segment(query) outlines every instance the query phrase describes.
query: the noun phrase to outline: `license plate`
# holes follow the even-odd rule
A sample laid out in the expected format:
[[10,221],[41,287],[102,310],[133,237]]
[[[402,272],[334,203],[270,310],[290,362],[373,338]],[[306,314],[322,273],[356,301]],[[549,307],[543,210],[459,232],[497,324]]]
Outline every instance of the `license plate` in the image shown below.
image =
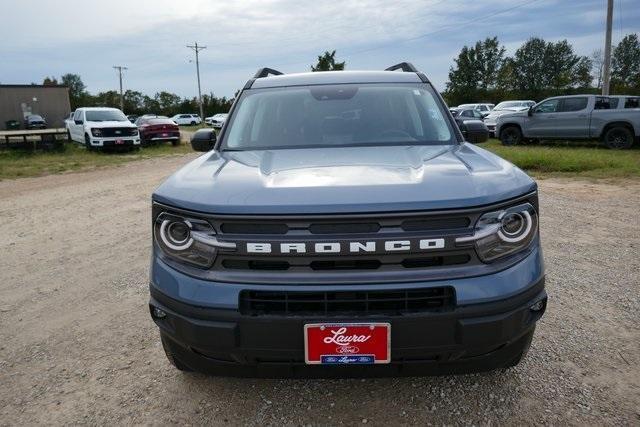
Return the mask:
[[350,323],[326,324],[318,323],[304,325],[305,353],[305,363],[310,364],[384,364],[390,362],[390,323]]
[[115,144],[120,145],[120,144],[124,144],[125,141],[121,139],[117,139],[116,141],[115,139]]
[[162,133],[162,137],[167,137],[170,135],[167,133]]

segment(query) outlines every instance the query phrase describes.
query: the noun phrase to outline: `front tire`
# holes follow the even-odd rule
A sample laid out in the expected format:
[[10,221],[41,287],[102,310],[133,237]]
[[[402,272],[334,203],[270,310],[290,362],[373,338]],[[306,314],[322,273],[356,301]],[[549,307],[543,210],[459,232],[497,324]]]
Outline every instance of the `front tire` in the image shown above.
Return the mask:
[[196,122],[195,121],[191,121],[190,125],[193,126],[197,125],[196,124]]
[[93,151],[93,147],[92,147],[89,135],[85,134],[85,147],[87,150],[88,151]]
[[506,146],[518,145],[522,143],[523,139],[521,130],[516,126],[508,126],[500,132],[501,143]]
[[633,145],[634,139],[633,133],[626,127],[622,126],[614,126],[606,131],[603,136],[603,141],[608,148],[613,149],[629,149]]

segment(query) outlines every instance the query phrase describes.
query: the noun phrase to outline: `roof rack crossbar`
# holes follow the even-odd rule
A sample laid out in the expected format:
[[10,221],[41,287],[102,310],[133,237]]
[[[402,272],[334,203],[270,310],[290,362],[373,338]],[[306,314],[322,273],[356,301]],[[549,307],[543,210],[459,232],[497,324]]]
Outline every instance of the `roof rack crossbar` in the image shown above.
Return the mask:
[[385,71],[392,71],[401,70],[404,72],[413,72],[417,73],[418,71],[411,63],[407,62],[403,62],[396,64],[385,69]]
[[254,76],[254,78],[262,78],[266,77],[270,75],[283,75],[283,73],[277,70],[270,68],[265,67],[258,70]]

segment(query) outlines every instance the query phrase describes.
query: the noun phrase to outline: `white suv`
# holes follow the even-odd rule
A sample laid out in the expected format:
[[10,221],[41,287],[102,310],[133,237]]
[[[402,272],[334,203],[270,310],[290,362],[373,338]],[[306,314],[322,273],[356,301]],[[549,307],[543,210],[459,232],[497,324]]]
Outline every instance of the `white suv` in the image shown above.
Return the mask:
[[84,145],[88,149],[92,149],[129,147],[131,148],[140,146],[140,139],[137,127],[132,123],[128,119],[120,110],[115,108],[95,107],[88,108],[79,108],[74,111],[72,120],[67,120],[66,123],[69,139],[76,142]]
[[198,114],[177,114],[170,118],[177,124],[180,125],[192,125],[201,124],[202,120]]

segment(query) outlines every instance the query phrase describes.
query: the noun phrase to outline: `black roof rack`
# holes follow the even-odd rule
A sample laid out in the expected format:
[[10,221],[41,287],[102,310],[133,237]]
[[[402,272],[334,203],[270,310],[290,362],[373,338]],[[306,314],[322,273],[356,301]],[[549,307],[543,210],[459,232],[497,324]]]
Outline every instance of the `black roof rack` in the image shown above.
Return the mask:
[[262,78],[266,77],[270,75],[283,75],[283,73],[277,70],[265,67],[258,70],[254,76],[254,78]]
[[385,71],[392,71],[401,70],[404,72],[413,72],[418,73],[418,71],[411,63],[407,62],[402,62],[398,64],[396,64],[385,69]]

